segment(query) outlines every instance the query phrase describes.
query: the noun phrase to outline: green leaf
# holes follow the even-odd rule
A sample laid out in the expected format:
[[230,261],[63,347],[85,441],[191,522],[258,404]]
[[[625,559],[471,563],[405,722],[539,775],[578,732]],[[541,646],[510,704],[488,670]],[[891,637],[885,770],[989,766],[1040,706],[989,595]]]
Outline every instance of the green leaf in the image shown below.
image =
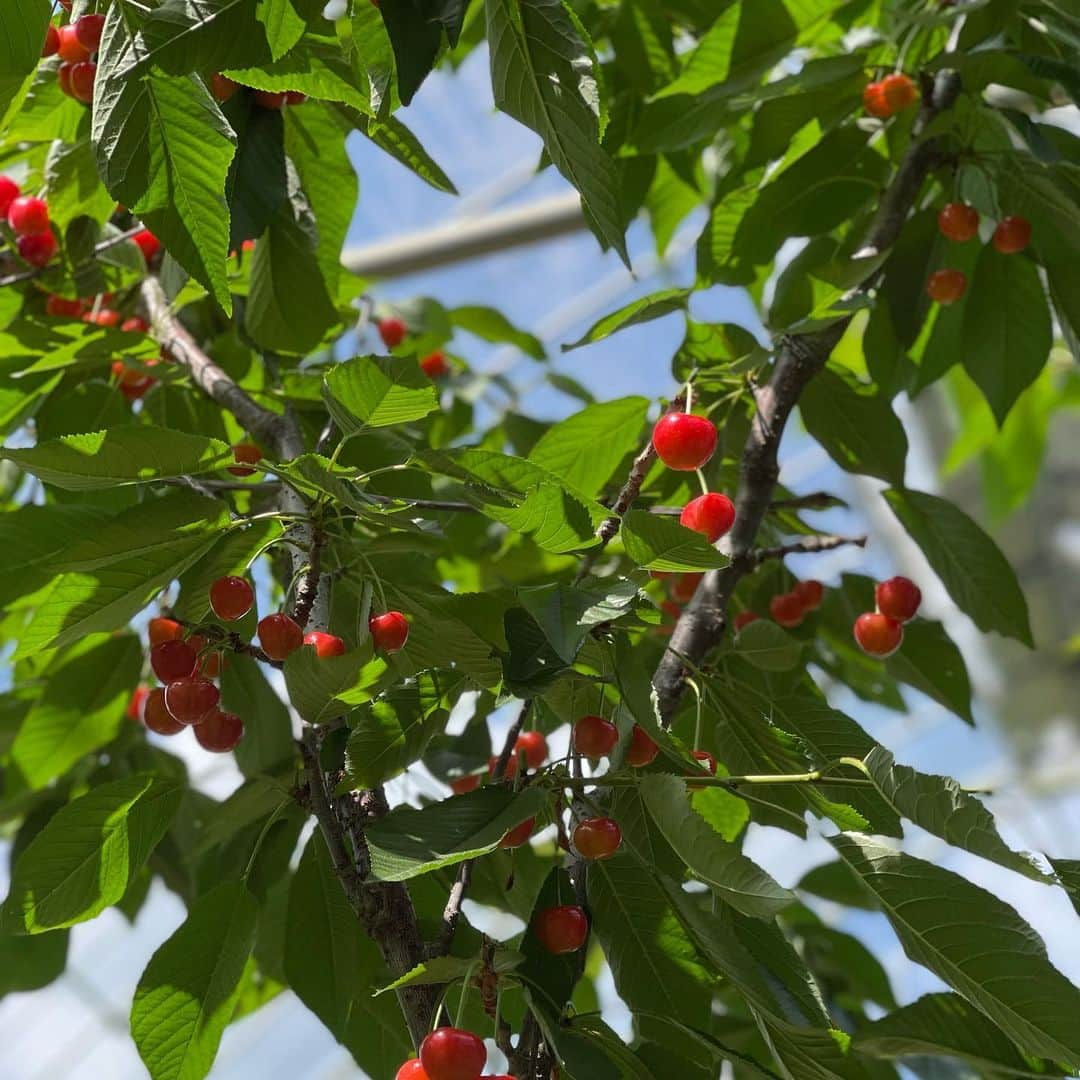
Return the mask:
[[228,657],[221,674],[221,707],[245,718],[245,736],[234,752],[237,765],[246,777],[274,773],[286,767],[295,757],[291,722],[287,708],[268,683],[256,661],[240,653]]
[[523,500],[516,505],[501,506],[491,501],[482,501],[479,508],[485,516],[502,523],[510,529],[527,535],[542,549],[556,553],[577,551],[594,545],[598,542],[589,508],[557,483],[541,483],[527,491]]
[[170,74],[183,75],[193,70],[212,71],[246,62],[255,63],[269,59],[270,50],[264,26],[274,20],[270,8],[280,6],[264,0],[257,8],[255,0],[166,0],[153,10],[142,25],[137,48],[133,50],[132,60],[137,60],[128,75],[133,78],[146,74],[151,64]]
[[593,69],[596,60],[560,0],[485,0],[492,81],[496,106],[540,135],[555,167],[581,193],[587,221],[603,244],[615,249],[629,266],[619,206],[619,180],[615,163],[600,145],[601,122],[600,95]]
[[533,928],[538,914],[552,907],[578,904],[571,878],[563,867],[555,867],[549,873],[537,897],[529,919],[529,926],[522,939],[521,948],[524,959],[518,971],[528,1000],[552,1022],[557,1023],[567,1002],[571,1000],[579,975],[577,957],[573,954],[551,954],[541,944]]
[[176,783],[146,775],[134,775],[96,787],[68,804],[55,814],[21,854],[14,868],[10,891],[0,914],[2,926],[34,934],[68,926],[91,919],[122,898],[129,884],[168,829],[180,804],[183,789]]
[[810,381],[799,400],[800,413],[807,429],[839,466],[849,472],[876,476],[896,485],[903,485],[908,442],[904,429],[885,397],[866,388],[859,388],[832,369],[826,368]]
[[528,698],[546,692],[570,666],[557,649],[548,634],[531,614],[522,608],[511,608],[504,614],[504,626],[509,649],[503,660],[504,687],[513,694],[522,698]]
[[29,449],[0,449],[0,459],[9,460],[46,482],[68,490],[90,490],[130,484],[148,483],[160,479],[211,472],[234,462],[233,453],[228,445],[216,439],[142,425],[124,425],[103,431],[67,436],[47,441]]
[[784,671],[793,669],[801,660],[803,645],[771,620],[759,619],[744,627],[738,634],[735,644],[738,653],[754,666],[767,671]]
[[739,847],[724,840],[688,804],[686,784],[682,779],[662,774],[642,776],[639,787],[646,807],[662,833],[695,877],[709,885],[717,897],[745,914],[761,918],[770,918],[794,901],[794,895],[776,883],[767,873],[741,852]]
[[303,647],[293,652],[286,660],[284,666],[285,681],[291,703],[304,720],[313,724],[339,718],[374,696],[375,688],[388,667],[385,659],[374,657],[370,641],[366,646],[339,656],[320,658],[313,647]]
[[971,707],[971,688],[967,670],[962,654],[940,623],[923,619],[919,619],[905,625],[903,647],[886,660],[886,669],[896,678],[914,687],[951,710],[968,723],[974,725]]
[[85,640],[46,669],[44,689],[23,720],[10,752],[12,768],[30,788],[37,789],[65,773],[86,754],[110,743],[126,722],[125,709],[142,667],[142,649],[135,635],[125,635],[104,640],[94,637]]
[[445,725],[456,694],[461,689],[461,677],[454,672],[423,671],[407,683],[387,691],[350,717],[351,730],[346,749],[346,773],[343,787],[373,787],[398,774],[423,755],[429,742]]
[[131,1033],[140,1055],[154,1080],[202,1080],[210,1071],[224,1030],[232,1017],[239,996],[241,977],[254,943],[257,903],[243,882],[226,882],[198,898],[192,905],[185,921],[153,955],[136,988],[131,1014]]
[[476,305],[467,305],[448,310],[447,314],[453,326],[491,343],[505,343],[513,345],[535,360],[542,361],[546,359],[546,352],[543,343],[534,335],[518,329],[499,311],[491,307]]
[[4,119],[9,105],[17,99],[28,77],[34,73],[39,63],[52,8],[46,0],[31,0],[31,2],[14,5],[5,8],[3,16],[3,33],[0,37],[0,119]]
[[943,868],[880,845],[864,837],[842,834],[829,841],[876,896],[909,957],[930,969],[961,994],[1027,1052],[1076,1066],[1080,1061],[1080,1031],[1074,1021],[1080,1009],[1080,992],[1050,963],[1041,939],[1015,910],[995,896]]
[[956,993],[936,993],[925,995],[914,1002],[861,1028],[854,1037],[854,1045],[858,1050],[876,1057],[899,1058],[915,1055],[947,1056],[969,1062],[988,1074],[1030,1078],[1062,1075],[1060,1070],[1029,1059],[1020,1054],[1015,1045],[994,1023]]
[[0,998],[10,993],[20,993],[40,989],[48,985],[61,976],[65,970],[68,950],[69,931],[58,931],[50,934],[30,937],[0,933]]
[[266,29],[266,36],[273,60],[278,60],[289,52],[302,38],[310,23],[315,23],[322,18],[322,8],[317,0],[264,0],[256,11],[256,16]]
[[367,429],[401,424],[420,419],[438,408],[438,392],[430,379],[425,376],[418,366],[395,357],[358,357],[328,370],[324,382],[324,395],[329,411],[345,434],[355,434]]
[[1052,323],[1048,304],[1036,264],[1025,256],[999,254],[989,243],[982,249],[973,278],[968,287],[969,295],[964,313],[962,361],[966,370],[983,392],[998,422],[1002,424],[1020,393],[1035,380],[1047,361],[1053,341]]
[[[471,957],[463,957],[448,955],[434,957],[418,964],[408,972],[375,992],[374,997],[408,986],[429,985],[436,985],[463,980],[471,971],[475,973],[475,959]],[[493,970],[500,973],[513,971],[521,962],[521,954],[510,950],[498,950],[495,954]]]
[[806,873],[796,886],[797,890],[805,891],[832,902],[864,910],[875,911],[878,906],[872,895],[843,860],[836,860],[813,868]]
[[393,115],[378,122],[357,114],[352,120],[354,128],[436,190],[450,194],[458,194],[456,187],[441,167],[431,156],[412,131]]
[[1080,914],[1080,860],[1070,860],[1047,857],[1061,885],[1066,891],[1075,910]]
[[102,179],[112,196],[138,216],[159,238],[171,256],[209,292],[226,312],[231,311],[231,298],[226,273],[230,216],[223,193],[236,142],[235,135],[206,87],[196,77],[155,74],[148,78],[134,76],[131,69],[142,47],[127,29],[124,8],[114,6],[108,13],[98,56],[91,134]]
[[631,510],[622,518],[621,535],[627,556],[643,569],[665,571],[697,571],[722,568],[728,565],[729,560],[707,542],[703,535],[686,528],[673,519],[638,510]]
[[394,52],[400,97],[403,105],[409,104],[436,61],[442,41],[442,25],[429,15],[428,6],[417,0],[389,0],[384,8],[380,3],[380,9]]
[[406,805],[398,806],[386,816],[368,827],[366,834],[370,851],[372,878],[383,881],[402,881],[490,853],[496,849],[506,832],[539,813],[545,805],[547,795],[535,787],[516,794],[501,785],[488,785],[466,794],[452,797],[419,810]]
[[970,518],[952,502],[926,493],[896,488],[884,492],[884,496],[896,516],[919,546],[959,607],[985,632],[996,631],[1033,647],[1027,604],[1012,568],[992,539]]
[[528,459],[561,479],[566,485],[591,497],[598,495],[611,478],[614,471],[626,455],[639,447],[648,401],[640,397],[627,397],[588,406],[549,428],[532,448]]
[[585,345],[606,339],[613,334],[628,327],[653,321],[675,312],[685,312],[692,289],[674,288],[653,293],[637,299],[600,319],[577,341],[562,346],[562,351],[567,352]]
[[63,227],[80,215],[87,215],[100,224],[111,216],[116,204],[100,181],[92,146],[88,138],[83,138],[70,144],[57,140],[51,145],[45,167],[46,189],[43,196],[47,201],[51,220]]

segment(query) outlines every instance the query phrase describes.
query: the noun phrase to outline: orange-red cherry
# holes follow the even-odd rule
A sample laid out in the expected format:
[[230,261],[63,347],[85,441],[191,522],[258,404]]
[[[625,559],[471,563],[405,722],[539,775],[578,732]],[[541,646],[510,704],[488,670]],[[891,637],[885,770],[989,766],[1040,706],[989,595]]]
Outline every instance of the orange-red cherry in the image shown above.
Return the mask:
[[662,416],[654,427],[652,438],[652,444],[660,460],[669,468],[679,471],[692,471],[702,467],[712,456],[716,447],[718,435],[716,427],[709,419],[688,413],[670,412]]
[[254,592],[249,582],[245,578],[229,575],[216,580],[210,585],[209,595],[211,608],[216,616],[225,621],[234,621],[240,619],[250,611],[254,603]]
[[471,774],[455,778],[450,781],[449,785],[454,794],[464,794],[475,790],[480,786],[481,778],[479,774]]
[[257,470],[248,466],[256,464],[262,458],[262,451],[257,445],[250,443],[239,443],[232,446],[234,460],[239,464],[227,467],[227,471],[234,475],[242,477],[254,474]]
[[150,648],[150,665],[158,679],[165,683],[181,678],[190,676],[194,673],[198,659],[196,651],[190,644],[181,640],[166,640]]
[[805,614],[803,603],[797,594],[793,592],[789,592],[773,597],[770,601],[770,613],[774,621],[782,627],[792,628],[801,624]]
[[238,715],[213,708],[194,729],[196,740],[206,750],[218,753],[225,753],[234,749],[242,739],[244,734],[243,722]]
[[710,543],[714,543],[730,530],[735,520],[735,507],[730,498],[722,493],[707,493],[696,498],[687,503],[680,516],[680,522],[683,526],[703,534]]
[[1030,242],[1032,229],[1030,222],[1025,218],[1018,216],[1007,216],[1000,221],[994,231],[992,238],[993,245],[997,251],[1003,254],[1013,254],[1024,250]]
[[419,359],[419,364],[423,372],[430,378],[434,379],[446,376],[450,369],[445,354],[442,350],[437,350]]
[[630,743],[626,755],[626,763],[633,767],[643,767],[653,763],[659,752],[659,746],[651,737],[646,730],[639,725],[635,724],[632,730]]
[[922,600],[921,590],[908,577],[896,576],[877,585],[875,591],[875,599],[878,612],[902,623],[911,620],[917,612]]
[[512,849],[523,846],[532,834],[535,824],[535,818],[531,817],[506,832],[499,844],[499,848]]
[[282,661],[303,645],[304,631],[291,617],[284,613],[276,613],[264,617],[258,622],[257,631],[262,649],[271,660]]
[[149,263],[157,256],[161,248],[161,244],[158,238],[149,230],[144,229],[134,234],[132,238],[133,242],[138,246],[143,255],[146,262]]
[[514,751],[515,757],[520,753],[524,754],[527,769],[537,769],[547,759],[548,751],[545,735],[537,731],[529,731],[521,734],[516,741]]
[[403,1064],[399,1069],[394,1080],[430,1080],[419,1059],[411,1059]]
[[90,54],[98,51],[105,21],[105,14],[90,13],[80,17],[74,24],[76,38]]
[[58,28],[58,46],[57,51],[62,60],[72,63],[76,63],[88,59],[91,51],[80,41],[77,33],[76,24],[67,24]]
[[430,1033],[423,1041],[420,1048],[420,1059],[429,1080],[479,1080],[487,1059],[487,1052],[483,1041],[473,1033],[458,1028],[442,1027]]
[[[711,753],[701,750],[694,750],[691,755],[710,775],[715,776],[717,772],[718,766],[716,759]],[[687,784],[688,789],[692,791],[700,790],[706,786],[708,786],[691,782]],[[698,775],[696,771],[686,774],[690,776]]]
[[93,99],[94,88],[97,66],[93,61],[85,60],[73,64],[70,74],[70,86],[71,96],[85,104],[90,104]]
[[58,52],[60,42],[60,38],[57,27],[50,24],[47,28],[45,41],[42,48],[41,57],[45,58],[53,55]]
[[951,203],[945,205],[938,213],[938,224],[940,232],[950,241],[958,243],[967,242],[978,234],[979,215],[975,208],[963,203]]
[[176,720],[169,712],[166,706],[164,688],[159,687],[150,691],[143,708],[142,720],[146,728],[160,735],[174,735],[184,729],[185,725]]
[[7,220],[10,227],[19,236],[27,236],[47,233],[50,229],[50,220],[48,208],[44,200],[33,196],[19,196],[12,201],[8,209]]
[[210,87],[211,93],[219,102],[223,103],[230,99],[239,89],[239,84],[224,75],[220,73],[215,73],[211,76]]
[[733,621],[735,632],[738,633],[748,625],[760,619],[759,615],[753,611],[745,610],[736,614]]
[[888,118],[892,112],[880,81],[874,81],[864,87],[862,98],[865,110],[871,115],[881,119]]
[[141,719],[143,709],[150,692],[149,688],[145,686],[139,686],[133,692],[130,698],[125,714],[129,719],[137,721]]
[[286,103],[287,94],[283,91],[278,92],[262,90],[256,90],[253,95],[256,103],[261,107],[270,110],[281,110]]
[[894,114],[911,106],[918,100],[918,91],[912,79],[903,73],[895,73],[884,78],[881,82],[881,90],[889,108],[890,114]]
[[405,616],[400,611],[390,611],[379,615],[373,616],[369,619],[369,630],[374,641],[375,647],[388,653],[398,652],[407,642],[409,631],[409,624]]
[[797,583],[791,591],[799,600],[804,611],[811,611],[816,610],[822,605],[824,594],[824,585],[817,580],[809,579]]
[[408,331],[407,324],[401,319],[393,316],[378,320],[377,326],[380,337],[387,348],[393,348],[401,344],[407,335]]
[[621,844],[621,831],[618,825],[613,819],[606,817],[598,817],[585,820],[578,824],[573,833],[573,844],[582,857],[589,860],[600,860],[608,858],[615,854]]
[[57,241],[52,231],[42,233],[20,236],[17,241],[17,250],[21,258],[30,265],[40,268],[46,266],[55,254],[57,249]]
[[674,600],[680,603],[686,603],[693,597],[704,575],[696,572],[687,572],[679,575],[671,589],[671,594]]
[[950,305],[956,302],[964,295],[967,285],[967,280],[965,275],[962,271],[954,269],[941,269],[931,274],[927,282],[926,289],[927,293],[932,300],[944,306]]
[[614,723],[598,715],[587,715],[580,718],[576,723],[573,730],[572,739],[574,749],[593,761],[610,754],[618,743],[618,729]]
[[319,659],[344,655],[346,649],[344,641],[338,636],[319,631],[313,631],[306,634],[303,639],[304,645],[313,646]]
[[561,905],[545,909],[537,913],[533,925],[534,933],[544,949],[552,954],[564,954],[577,951],[584,943],[588,934],[588,919],[583,909],[576,905]]
[[903,626],[899,621],[881,613],[863,613],[856,619],[853,629],[855,640],[863,651],[872,656],[884,658],[895,652],[903,641]]
[[164,642],[182,639],[184,632],[183,626],[175,620],[170,618],[159,616],[150,619],[148,625],[148,637],[151,648]]
[[176,678],[165,686],[165,704],[170,714],[178,721],[187,725],[199,724],[217,706],[220,699],[220,690],[209,680],[200,676]]

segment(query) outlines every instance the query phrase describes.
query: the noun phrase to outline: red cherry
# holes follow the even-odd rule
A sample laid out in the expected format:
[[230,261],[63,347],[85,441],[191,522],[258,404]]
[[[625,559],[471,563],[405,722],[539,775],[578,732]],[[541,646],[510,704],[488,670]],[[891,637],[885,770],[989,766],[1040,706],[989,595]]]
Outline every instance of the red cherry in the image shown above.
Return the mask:
[[413,1059],[403,1064],[399,1069],[394,1080],[430,1080],[419,1059]]
[[903,627],[901,623],[886,615],[879,613],[864,613],[856,619],[853,629],[855,639],[862,650],[870,655],[878,657],[887,657],[898,649],[903,639]]
[[[214,679],[219,676],[223,663],[221,652],[215,650],[201,655],[199,666],[199,674],[208,679]],[[194,642],[194,637],[189,641]]]
[[[232,447],[235,461],[249,465],[257,463],[262,458],[262,451],[257,445],[250,443],[238,443]],[[253,468],[234,466],[228,466],[227,471],[236,476],[248,476],[254,474],[257,470]]]
[[660,607],[666,614],[676,619],[680,617],[682,610],[679,604],[669,600],[661,601]]
[[214,73],[211,77],[211,81],[210,88],[213,95],[219,102],[223,103],[231,98],[239,88],[239,84],[220,73]]
[[903,623],[913,619],[921,603],[922,596],[921,591],[910,579],[902,576],[896,576],[877,585],[875,591],[875,599],[878,612],[899,622]]
[[307,99],[307,94],[297,91],[287,91],[285,96],[286,98],[286,104],[294,106],[296,105],[303,104]]
[[[503,779],[515,779],[519,768],[519,762],[517,756],[513,754],[508,758],[505,770],[503,775]],[[499,758],[495,754],[489,757],[488,768],[488,776],[494,777]]]
[[165,690],[159,687],[151,690],[143,709],[143,723],[150,730],[161,735],[175,735],[185,727],[168,712],[165,702]]
[[20,189],[18,185],[8,177],[4,175],[0,175],[0,217],[6,218],[11,205],[20,195]]
[[279,110],[283,108],[286,102],[286,92],[276,92],[261,90],[254,91],[254,100],[260,107],[271,110]]
[[652,443],[660,460],[671,469],[681,471],[692,471],[703,466],[714,453],[718,436],[716,426],[706,418],[686,413],[670,412],[661,417],[653,429]]
[[388,317],[378,321],[377,326],[380,337],[387,348],[394,348],[403,342],[408,332],[407,324],[401,319],[396,317]]
[[951,305],[960,299],[966,290],[967,282],[965,274],[961,271],[953,269],[941,269],[931,274],[927,282],[926,290],[931,299],[944,306]]
[[135,316],[124,320],[120,327],[121,331],[133,333],[147,333],[150,328],[148,323],[140,317]]
[[19,196],[11,202],[7,215],[8,224],[17,235],[22,236],[44,234],[50,232],[50,222],[48,209],[44,200],[31,196]]
[[586,715],[579,719],[573,728],[572,741],[574,749],[592,760],[596,760],[611,753],[618,741],[618,730],[614,723],[598,715]]
[[409,626],[407,619],[400,611],[391,611],[369,618],[369,630],[374,641],[375,647],[389,653],[396,652],[403,648],[408,638]]
[[487,1052],[483,1041],[473,1033],[457,1028],[443,1027],[431,1032],[423,1041],[420,1048],[420,1059],[429,1080],[479,1080],[487,1059]]
[[197,676],[188,676],[169,681],[165,689],[165,704],[170,714],[178,721],[187,725],[198,725],[218,704],[220,693],[217,687],[207,679]]
[[293,652],[302,646],[304,634],[299,625],[289,616],[283,613],[277,613],[263,617],[259,622],[257,628],[258,635],[262,649],[271,660],[283,661]]
[[881,83],[881,91],[888,105],[890,113],[894,114],[914,104],[918,99],[918,91],[913,81],[906,75],[897,73],[885,77]]
[[75,24],[68,24],[58,28],[58,46],[57,51],[62,60],[72,63],[76,63],[87,59],[91,51],[79,40]]
[[821,582],[811,579],[796,583],[791,592],[799,599],[804,611],[810,611],[817,610],[822,604],[824,593],[824,587]]
[[554,954],[563,954],[577,951],[584,943],[588,934],[588,919],[583,909],[576,905],[562,905],[545,909],[537,913],[533,925],[535,935],[545,950]]
[[197,742],[205,749],[212,752],[225,753],[234,749],[244,736],[244,724],[238,715],[213,708],[194,729]]
[[43,233],[19,237],[17,243],[18,252],[24,261],[35,267],[44,267],[51,260],[57,249],[57,242],[51,231]]
[[71,83],[71,71],[75,64],[68,62],[62,62],[57,69],[57,77],[59,86],[62,92],[67,96],[72,96]]
[[341,638],[331,634],[317,631],[313,631],[304,635],[303,644],[313,646],[319,659],[344,655],[346,651],[345,643]]
[[107,307],[103,307],[96,311],[88,311],[83,314],[82,318],[84,322],[91,323],[103,327],[110,328],[118,326],[121,321],[121,316],[119,312],[113,309]]
[[635,724],[632,730],[631,739],[626,755],[626,763],[633,767],[643,767],[653,763],[659,752],[659,746],[640,725]]
[[42,58],[52,56],[58,52],[60,41],[60,37],[57,28],[50,24],[47,29],[45,41],[42,50],[41,54]]
[[106,16],[99,14],[85,14],[79,18],[75,24],[75,33],[78,40],[90,53],[96,52],[99,47]]
[[938,223],[940,232],[949,240],[953,242],[962,243],[972,239],[978,233],[979,215],[974,208],[966,204],[949,202],[938,213]]
[[585,820],[578,824],[573,833],[573,843],[578,852],[583,858],[591,860],[600,860],[608,858],[615,854],[621,844],[621,831],[618,825],[613,819],[606,817],[598,817]]
[[481,778],[477,773],[455,778],[450,781],[450,786],[454,794],[464,794],[475,790],[480,786]]
[[241,250],[244,252],[250,252],[254,250],[256,245],[256,239],[244,239],[241,244]]
[[139,400],[158,380],[135,368],[129,368],[121,360],[113,361],[111,368],[113,375],[117,377],[121,393],[129,400]]
[[443,350],[437,350],[420,359],[419,364],[424,373],[430,378],[434,379],[443,377],[449,373],[449,366]]
[[[706,751],[698,750],[693,750],[691,756],[703,766],[712,776],[716,776],[718,765],[716,759],[712,754]],[[701,790],[707,785],[691,783],[687,784],[688,789],[692,791]],[[687,776],[694,776],[696,772],[689,772]]]
[[882,119],[890,117],[892,111],[886,98],[880,81],[870,82],[864,89],[862,97],[865,110],[871,115]]
[[182,625],[174,619],[159,616],[150,619],[148,625],[148,637],[151,648],[164,642],[182,639],[184,633]]
[[735,508],[733,502],[726,495],[719,493],[708,493],[691,500],[684,508],[680,516],[680,524],[704,535],[710,543],[714,543],[729,531],[735,519]]
[[735,615],[733,624],[736,633],[740,632],[744,628],[751,623],[759,620],[760,616],[756,613],[748,610],[744,610]]
[[150,693],[150,689],[145,686],[139,686],[133,691],[127,707],[125,715],[130,719],[137,721],[141,718],[143,708]]
[[770,613],[774,621],[782,627],[792,628],[801,624],[805,614],[802,601],[793,591],[773,597],[770,601]]
[[499,843],[499,848],[512,849],[523,846],[532,834],[535,824],[535,818],[531,817],[507,831]]
[[150,263],[160,251],[161,245],[159,240],[150,230],[144,229],[133,235],[132,240],[140,249],[146,262]]
[[152,647],[150,651],[150,663],[155,675],[165,684],[180,678],[189,677],[194,673],[198,658],[195,650],[189,643],[179,640],[167,640]]
[[537,769],[547,759],[548,751],[545,736],[539,731],[529,731],[521,734],[516,741],[514,751],[515,758],[520,753],[524,753],[527,769]]
[[225,621],[234,621],[240,619],[250,611],[254,603],[254,593],[250,584],[246,579],[236,576],[227,576],[215,580],[210,587],[209,593],[210,605],[215,615]]
[[70,73],[70,81],[71,95],[77,100],[87,104],[92,103],[97,66],[93,61],[86,60],[74,64]]
[[45,314],[55,317],[76,318],[82,314],[82,301],[69,299],[53,294],[47,298],[45,306]]
[[686,603],[693,597],[704,575],[700,573],[689,572],[680,574],[672,587],[671,592],[672,598],[680,603]]
[[1030,222],[1025,218],[1018,216],[1007,216],[1001,220],[995,229],[992,238],[993,245],[997,251],[1003,254],[1010,254],[1017,253],[1025,249],[1030,242],[1032,229]]

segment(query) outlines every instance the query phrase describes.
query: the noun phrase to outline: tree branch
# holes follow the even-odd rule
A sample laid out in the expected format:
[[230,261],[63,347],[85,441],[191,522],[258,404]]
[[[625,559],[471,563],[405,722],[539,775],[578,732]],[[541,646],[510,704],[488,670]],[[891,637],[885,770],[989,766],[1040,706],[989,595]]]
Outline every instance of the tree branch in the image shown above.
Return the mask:
[[[684,657],[696,666],[719,643],[725,629],[727,604],[739,580],[756,564],[749,557],[762,522],[770,507],[779,474],[778,449],[786,423],[805,386],[823,367],[851,321],[849,316],[819,331],[782,338],[770,379],[756,391],[757,409],[741,458],[735,524],[721,546],[733,559],[726,569],[709,572],[677,623],[665,653],[652,679],[661,721],[669,725],[685,689]],[[923,102],[910,145],[879,205],[864,251],[878,253],[892,247],[938,154],[936,140],[922,135],[934,118],[954,104],[962,87],[956,71],[941,71],[924,90]],[[858,290],[869,291],[874,281],[873,274]]]
[[293,608],[293,618],[302,629],[306,628],[311,618],[313,608],[319,593],[321,573],[321,552],[327,536],[319,526],[315,524],[310,531],[310,541],[307,566],[297,586]]
[[864,535],[859,537],[829,536],[814,536],[772,547],[755,549],[748,556],[755,566],[772,559],[781,559],[791,554],[808,554],[824,552],[846,546],[865,547],[868,538]]
[[[10,274],[0,279],[0,288],[36,278],[54,266],[47,264],[45,266],[28,269]],[[110,237],[96,244],[92,252],[96,255],[133,238],[138,233],[144,231],[144,226],[140,225],[125,232]]]

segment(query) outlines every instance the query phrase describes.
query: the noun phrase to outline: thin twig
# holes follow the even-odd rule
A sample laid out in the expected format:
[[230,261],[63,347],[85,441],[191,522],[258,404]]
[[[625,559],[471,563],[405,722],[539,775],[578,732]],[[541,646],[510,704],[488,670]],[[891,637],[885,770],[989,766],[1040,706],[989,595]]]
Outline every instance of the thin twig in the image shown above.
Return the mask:
[[808,554],[825,552],[849,545],[864,548],[868,540],[867,536],[854,537],[828,536],[813,536],[773,547],[756,549],[751,552],[748,557],[756,566],[770,559],[780,559],[792,554]]
[[[54,267],[46,263],[45,266],[32,268],[27,270],[14,273],[0,279],[0,287],[5,287],[35,278]],[[123,242],[131,239],[140,232],[144,231],[144,227],[140,225],[125,232],[109,237],[105,240],[98,243],[93,250],[94,255],[101,253]]]

